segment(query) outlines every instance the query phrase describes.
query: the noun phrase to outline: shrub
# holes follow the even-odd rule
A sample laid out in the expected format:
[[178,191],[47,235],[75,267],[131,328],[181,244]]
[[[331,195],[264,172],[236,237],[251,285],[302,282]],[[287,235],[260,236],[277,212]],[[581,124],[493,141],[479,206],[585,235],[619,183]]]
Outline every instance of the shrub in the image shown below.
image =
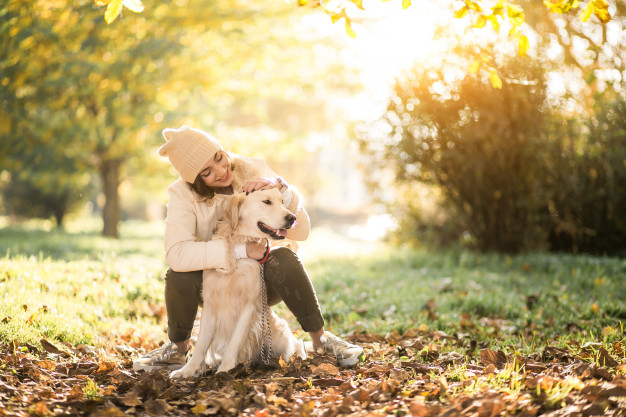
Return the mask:
[[[440,187],[443,198],[442,205],[447,210],[446,222],[455,224],[447,228],[457,235],[463,229],[478,249],[485,251],[517,252],[526,248],[540,247],[545,241],[545,233],[539,225],[541,207],[545,205],[545,197],[541,193],[545,167],[540,157],[543,146],[544,114],[542,110],[545,94],[543,71],[529,60],[512,59],[499,70],[504,81],[503,89],[495,89],[478,74],[465,74],[464,61],[458,64],[465,76],[454,80],[454,70],[449,66],[436,70],[418,69],[397,81],[394,92],[383,120],[390,128],[383,137],[361,138],[361,144],[374,159],[394,168],[396,186],[412,188],[419,183]],[[403,209],[408,210],[416,221],[413,231],[425,223],[419,213],[419,204],[409,205],[403,202]]]

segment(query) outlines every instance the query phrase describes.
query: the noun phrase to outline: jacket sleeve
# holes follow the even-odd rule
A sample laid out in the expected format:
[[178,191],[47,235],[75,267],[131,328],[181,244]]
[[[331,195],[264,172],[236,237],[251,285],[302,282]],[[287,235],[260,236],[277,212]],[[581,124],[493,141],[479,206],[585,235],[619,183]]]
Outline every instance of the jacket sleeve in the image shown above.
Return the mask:
[[[218,269],[228,271],[234,269],[235,264],[234,249],[232,244],[222,240],[197,241],[196,232],[197,217],[195,209],[194,196],[190,189],[175,183],[169,187],[165,233],[165,260],[173,271],[180,272],[194,271],[208,269]],[[210,228],[211,225],[204,225]]]

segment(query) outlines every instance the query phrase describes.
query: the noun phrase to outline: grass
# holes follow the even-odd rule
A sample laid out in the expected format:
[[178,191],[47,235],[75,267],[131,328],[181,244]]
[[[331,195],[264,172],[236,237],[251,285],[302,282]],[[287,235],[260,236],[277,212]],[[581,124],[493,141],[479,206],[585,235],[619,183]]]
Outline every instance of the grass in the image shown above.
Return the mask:
[[[300,251],[314,283],[328,328],[336,333],[363,332],[384,334],[388,332],[419,328],[453,333],[475,339],[480,346],[529,352],[540,350],[548,340],[565,347],[574,342],[582,345],[588,341],[612,342],[623,338],[626,315],[626,260],[616,258],[544,254],[529,254],[513,256],[452,251],[437,253],[352,241],[323,230],[316,230]],[[0,341],[37,344],[42,337],[77,344],[106,344],[122,334],[125,341],[133,333],[156,342],[165,338],[163,292],[165,265],[162,252],[162,226],[128,221],[121,226],[121,240],[101,238],[97,221],[83,221],[69,226],[66,231],[56,231],[42,224],[0,228]],[[278,314],[290,317],[283,305]]]
[[309,268],[323,303],[327,320],[344,332],[349,330],[383,332],[395,329],[401,330],[422,325],[448,332],[470,332],[503,340],[523,336],[531,344],[533,335],[550,338],[565,334],[574,338],[576,334],[617,336],[622,334],[622,324],[626,316],[626,259],[563,255],[531,254],[512,257],[495,254],[482,255],[463,252],[433,253],[394,249],[368,257],[349,260],[319,260]]

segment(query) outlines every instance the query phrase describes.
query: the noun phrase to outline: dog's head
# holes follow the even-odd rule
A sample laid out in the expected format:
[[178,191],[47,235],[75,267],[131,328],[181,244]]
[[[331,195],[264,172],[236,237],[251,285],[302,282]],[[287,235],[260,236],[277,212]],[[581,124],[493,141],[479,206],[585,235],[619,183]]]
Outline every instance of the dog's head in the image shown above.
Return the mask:
[[229,223],[233,235],[260,238],[283,239],[286,237],[287,230],[295,224],[296,216],[285,208],[281,193],[276,189],[270,189],[252,192],[248,194],[242,193],[233,196],[228,205],[224,214],[223,219]]

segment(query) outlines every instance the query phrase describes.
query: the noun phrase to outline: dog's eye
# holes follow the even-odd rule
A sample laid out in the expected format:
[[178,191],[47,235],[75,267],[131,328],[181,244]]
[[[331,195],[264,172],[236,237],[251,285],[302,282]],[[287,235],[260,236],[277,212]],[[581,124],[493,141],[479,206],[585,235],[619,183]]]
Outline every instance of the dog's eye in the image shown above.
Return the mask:
[[265,200],[262,202],[268,205],[271,205],[272,204],[270,200]]

